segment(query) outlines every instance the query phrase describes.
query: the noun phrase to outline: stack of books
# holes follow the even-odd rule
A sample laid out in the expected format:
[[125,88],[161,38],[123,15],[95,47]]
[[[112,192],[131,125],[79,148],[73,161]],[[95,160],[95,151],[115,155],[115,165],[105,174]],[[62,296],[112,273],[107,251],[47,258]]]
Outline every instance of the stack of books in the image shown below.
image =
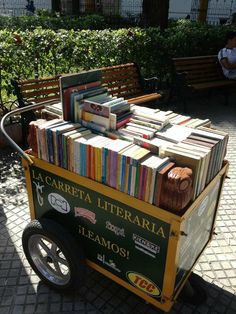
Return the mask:
[[[226,152],[228,137],[227,133],[209,127],[209,120],[193,119],[186,116],[176,115],[172,112],[129,105],[124,99],[111,96],[105,91],[89,97],[83,100],[80,105],[78,118],[79,122],[66,121],[59,118],[48,121],[41,119],[31,123],[29,139],[33,154],[46,161],[97,181],[140,199],[159,206],[162,183],[167,179],[167,174],[174,166],[187,167],[193,170],[193,201],[221,169]],[[98,91],[101,83],[97,81],[94,87],[88,84],[83,91],[92,89]],[[70,92],[70,100],[80,96],[79,87],[77,91]],[[73,118],[73,106],[68,106],[68,117]],[[65,88],[64,96],[68,95]],[[191,120],[194,127],[190,127]]]
[[108,95],[102,94],[101,95],[95,96],[87,99],[83,101],[83,105],[81,111],[81,122],[84,126],[89,127],[98,131],[114,131],[118,128],[125,124],[129,121],[132,114],[130,110],[130,104],[123,97],[119,98]]
[[207,127],[201,127],[194,129],[187,127],[176,125],[175,126],[171,126],[166,130],[160,134],[158,133],[159,140],[165,141],[160,145],[159,150],[160,156],[165,157],[167,156],[175,159],[177,166],[185,167],[186,166],[192,169],[193,173],[193,200],[201,193],[207,184],[211,181],[221,168],[225,156],[228,139],[228,134],[224,132]]
[[55,118],[62,118],[63,115],[62,110],[62,106],[61,102],[60,102],[49,105],[46,105],[42,111],[42,117],[47,120]]
[[31,138],[35,138],[34,143],[31,143],[34,155],[46,161],[102,183],[147,202],[159,205],[159,198],[157,196],[161,188],[164,175],[174,164],[168,157],[162,158],[153,154],[147,149],[141,147],[133,143],[119,139],[114,140],[107,137],[92,133],[89,129],[85,128],[78,123],[73,123],[57,119],[46,121],[42,119],[31,123]]
[[103,94],[108,95],[107,91],[108,90],[101,85],[101,81],[94,81],[88,83],[71,86],[67,88],[64,88],[61,93],[63,112],[63,119],[67,121],[77,122],[81,119],[80,118],[81,113],[80,112],[82,104],[84,99],[97,95]]

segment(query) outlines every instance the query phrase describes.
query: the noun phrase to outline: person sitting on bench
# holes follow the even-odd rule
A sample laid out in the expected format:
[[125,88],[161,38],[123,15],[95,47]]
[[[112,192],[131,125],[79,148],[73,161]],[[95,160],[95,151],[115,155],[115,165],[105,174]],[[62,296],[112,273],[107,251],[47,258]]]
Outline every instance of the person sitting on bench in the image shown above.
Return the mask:
[[232,31],[229,31],[226,36],[226,46],[220,50],[218,54],[218,58],[222,68],[223,73],[227,78],[236,80],[236,32]]

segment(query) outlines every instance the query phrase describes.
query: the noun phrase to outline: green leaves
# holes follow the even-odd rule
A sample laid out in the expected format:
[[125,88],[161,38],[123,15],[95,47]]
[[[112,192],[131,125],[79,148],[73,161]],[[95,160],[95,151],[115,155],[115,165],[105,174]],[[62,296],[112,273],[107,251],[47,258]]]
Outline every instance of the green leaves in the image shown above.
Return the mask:
[[[163,82],[171,77],[171,60],[173,57],[216,54],[220,48],[224,46],[224,37],[230,26],[212,26],[200,24],[188,21],[180,21],[178,22],[172,22],[170,27],[163,32],[158,28],[150,28],[142,29],[137,27],[133,28],[121,28],[117,30],[106,29],[100,30],[76,30],[72,29],[68,30],[58,28],[57,31],[41,27],[34,27],[34,29],[18,30],[9,31],[7,28],[0,30],[0,65],[3,69],[2,74],[3,84],[9,91],[10,87],[10,79],[14,78],[18,79],[26,79],[33,78],[37,72],[40,77],[58,74],[69,73],[112,65],[130,62],[136,62],[139,66],[143,75],[148,76],[157,75]],[[94,26],[98,24],[96,17],[94,21]],[[33,21],[37,24],[37,19]]]

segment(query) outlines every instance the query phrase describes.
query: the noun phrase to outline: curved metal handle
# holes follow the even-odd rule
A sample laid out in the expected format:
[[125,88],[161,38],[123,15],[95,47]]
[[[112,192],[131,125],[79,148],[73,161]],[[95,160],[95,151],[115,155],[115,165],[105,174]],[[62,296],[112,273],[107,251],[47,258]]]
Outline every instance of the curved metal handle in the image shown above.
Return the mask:
[[33,163],[32,159],[21,149],[7,133],[5,129],[5,125],[4,124],[5,122],[10,116],[18,114],[32,110],[34,110],[41,107],[55,103],[55,101],[56,101],[60,100],[58,98],[52,100],[39,103],[34,103],[31,105],[13,110],[4,115],[1,121],[0,127],[2,132],[8,141],[11,146],[18,152],[20,156],[26,160],[31,166]]

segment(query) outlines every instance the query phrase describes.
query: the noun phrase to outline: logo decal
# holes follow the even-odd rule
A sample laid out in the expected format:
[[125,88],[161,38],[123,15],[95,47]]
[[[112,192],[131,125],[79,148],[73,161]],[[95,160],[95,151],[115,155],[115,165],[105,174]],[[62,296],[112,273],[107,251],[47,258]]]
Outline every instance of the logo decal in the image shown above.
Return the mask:
[[107,229],[113,232],[118,236],[120,236],[125,237],[124,228],[120,228],[112,224],[111,223],[110,221],[106,221],[106,229]]
[[34,184],[36,188],[37,199],[40,206],[43,206],[43,199],[42,195],[43,191],[42,190],[44,186],[45,185],[40,185],[40,183],[38,182],[33,181]]
[[131,284],[144,292],[150,295],[155,297],[159,297],[161,294],[161,292],[159,288],[149,279],[143,275],[140,274],[135,272],[130,271],[126,273],[126,275]]
[[116,267],[116,265],[113,260],[109,259],[110,260],[106,261],[106,256],[103,254],[97,254],[97,260],[104,264],[105,265],[106,265],[114,270],[118,272],[121,272],[121,270]]
[[66,199],[60,195],[56,193],[50,193],[48,196],[48,200],[51,206],[59,212],[65,214],[69,213],[70,211],[70,206]]
[[89,220],[91,223],[95,224],[97,222],[96,219],[96,214],[93,212],[87,209],[78,207],[74,207],[75,217],[80,216],[78,217],[82,217]]
[[135,248],[139,250],[145,254],[146,254],[154,258],[156,258],[156,254],[160,252],[160,247],[157,245],[135,234],[133,234],[133,240],[135,244]]

